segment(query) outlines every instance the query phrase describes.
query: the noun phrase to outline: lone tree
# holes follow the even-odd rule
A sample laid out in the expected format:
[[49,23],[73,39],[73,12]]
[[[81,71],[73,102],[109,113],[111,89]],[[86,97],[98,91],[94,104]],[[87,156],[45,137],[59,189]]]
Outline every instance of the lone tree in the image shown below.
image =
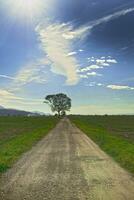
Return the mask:
[[47,103],[51,108],[52,112],[58,112],[56,113],[60,116],[66,115],[66,111],[70,111],[71,107],[71,100],[66,94],[60,93],[59,94],[55,94],[49,95],[46,96],[45,99],[44,103]]

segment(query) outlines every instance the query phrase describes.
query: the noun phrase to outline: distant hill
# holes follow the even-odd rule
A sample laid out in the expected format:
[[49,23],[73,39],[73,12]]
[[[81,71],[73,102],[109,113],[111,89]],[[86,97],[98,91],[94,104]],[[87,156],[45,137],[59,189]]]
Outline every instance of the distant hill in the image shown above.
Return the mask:
[[46,113],[48,114],[42,113],[44,112],[40,112],[34,111],[36,112],[31,112],[27,111],[14,109],[10,108],[4,108],[4,107],[0,105],[0,116],[43,116],[44,115],[48,116],[51,114]]
[[6,109],[0,108],[0,116],[28,116],[28,115],[32,113],[30,112],[24,111],[12,109]]
[[49,113],[45,113],[36,111],[32,112],[21,110],[14,109],[10,108],[4,108],[4,107],[0,105],[0,116],[30,116],[28,117],[33,116],[41,116],[45,115],[46,116],[50,116],[50,114]]

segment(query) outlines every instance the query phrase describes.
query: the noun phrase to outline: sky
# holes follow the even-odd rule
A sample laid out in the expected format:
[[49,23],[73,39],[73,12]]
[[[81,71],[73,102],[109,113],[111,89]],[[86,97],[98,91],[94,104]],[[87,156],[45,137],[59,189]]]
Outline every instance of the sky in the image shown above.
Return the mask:
[[50,108],[42,102],[47,94],[66,93],[72,100],[72,108],[70,113],[75,114],[134,114],[134,21],[134,0],[113,0],[111,1],[103,0],[27,0],[0,0],[0,105],[5,107],[31,111],[39,111],[49,113],[51,112]]

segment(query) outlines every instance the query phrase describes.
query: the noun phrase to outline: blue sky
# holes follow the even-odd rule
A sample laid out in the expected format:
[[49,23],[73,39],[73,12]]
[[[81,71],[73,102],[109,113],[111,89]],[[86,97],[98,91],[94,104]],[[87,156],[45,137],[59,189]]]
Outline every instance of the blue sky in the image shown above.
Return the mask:
[[73,106],[71,112],[75,114],[130,114],[134,113],[134,44],[134,1],[130,0],[114,0],[112,1],[102,0],[26,0],[0,0],[0,105],[7,107],[32,111],[50,112],[50,108],[46,105],[42,103],[44,98],[47,94],[63,92],[68,94],[72,99]]

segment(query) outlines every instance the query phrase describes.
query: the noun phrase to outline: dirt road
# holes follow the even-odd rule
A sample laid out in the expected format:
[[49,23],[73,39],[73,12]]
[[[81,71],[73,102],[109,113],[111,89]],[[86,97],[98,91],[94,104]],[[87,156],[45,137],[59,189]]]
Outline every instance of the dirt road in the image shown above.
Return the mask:
[[70,123],[69,119],[63,119],[51,133],[49,134],[30,151],[23,156],[14,166],[11,170],[10,170],[2,177],[0,185],[0,200],[134,200],[134,179],[124,170],[102,151],[101,151],[97,145],[92,142],[89,138],[78,129]]

